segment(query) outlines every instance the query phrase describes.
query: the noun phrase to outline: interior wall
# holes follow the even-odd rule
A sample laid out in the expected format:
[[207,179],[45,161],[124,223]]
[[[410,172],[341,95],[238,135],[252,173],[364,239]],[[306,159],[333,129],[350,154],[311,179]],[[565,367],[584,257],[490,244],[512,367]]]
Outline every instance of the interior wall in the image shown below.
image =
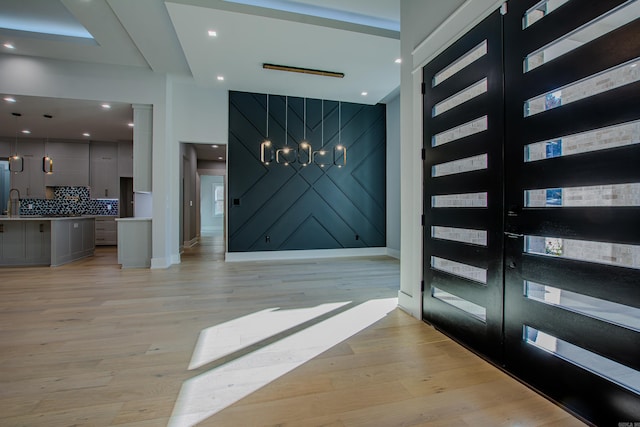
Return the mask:
[[387,147],[386,151],[387,161],[386,167],[387,205],[387,221],[386,225],[387,237],[387,246],[390,255],[400,258],[400,239],[401,225],[400,214],[401,210],[400,193],[400,97],[399,95],[386,103],[387,127]]
[[183,246],[191,246],[197,238],[199,231],[197,225],[197,213],[199,209],[197,195],[198,189],[197,180],[197,154],[195,148],[190,144],[181,144],[181,157],[183,161],[183,166],[181,172],[182,192],[182,235],[181,242]]
[[192,81],[184,78],[174,78],[174,113],[173,118],[175,123],[174,130],[177,139],[182,142],[217,144],[226,144],[228,136],[228,91],[221,89],[204,88],[197,85]]
[[228,195],[228,232],[229,252],[382,247],[386,246],[386,114],[384,104],[375,106],[324,101],[324,121],[322,100],[306,98],[306,121],[305,119],[305,99],[273,95],[269,95],[269,136],[278,148],[285,142],[285,127],[289,146],[296,147],[305,135],[316,150],[323,142],[329,153],[339,142],[347,147],[348,161],[346,167],[340,168],[332,164],[322,168],[314,163],[306,167],[296,163],[263,165],[260,160],[260,143],[265,139],[267,123],[267,95],[231,91],[229,98]]

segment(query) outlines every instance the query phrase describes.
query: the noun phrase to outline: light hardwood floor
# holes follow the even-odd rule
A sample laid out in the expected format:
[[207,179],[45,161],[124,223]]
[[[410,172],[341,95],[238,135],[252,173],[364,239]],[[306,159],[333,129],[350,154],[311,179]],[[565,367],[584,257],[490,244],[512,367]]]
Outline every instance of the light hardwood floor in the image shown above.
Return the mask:
[[389,258],[237,263],[223,263],[220,239],[206,238],[200,245],[183,253],[183,263],[166,270],[119,269],[114,248],[99,249],[94,257],[58,268],[0,269],[0,426],[181,426],[186,425],[235,426],[579,426],[578,420],[427,325],[393,308],[399,284],[399,263]]

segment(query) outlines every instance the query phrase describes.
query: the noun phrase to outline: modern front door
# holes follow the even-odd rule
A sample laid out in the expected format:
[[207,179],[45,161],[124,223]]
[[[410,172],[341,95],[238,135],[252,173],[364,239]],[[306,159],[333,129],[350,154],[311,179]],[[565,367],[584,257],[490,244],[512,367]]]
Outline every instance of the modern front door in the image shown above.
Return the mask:
[[632,425],[640,420],[640,114],[637,104],[640,94],[640,5],[639,1],[517,0],[497,11],[424,67],[424,137],[425,263],[424,319],[504,368],[576,414],[597,425]]

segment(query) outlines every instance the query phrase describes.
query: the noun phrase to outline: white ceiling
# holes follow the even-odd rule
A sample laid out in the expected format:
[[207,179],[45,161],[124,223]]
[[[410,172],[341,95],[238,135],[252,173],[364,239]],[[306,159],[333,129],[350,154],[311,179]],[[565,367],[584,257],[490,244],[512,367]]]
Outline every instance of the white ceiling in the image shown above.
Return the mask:
[[[129,125],[133,120],[133,110],[130,104],[109,102],[110,109],[103,108],[101,102],[80,100],[36,97],[22,96],[14,96],[15,103],[7,102],[0,98],[0,128],[2,132],[1,137],[10,137],[12,142],[16,136],[20,139],[28,138],[53,140],[57,139],[95,141],[133,141],[133,129]],[[14,112],[22,114],[19,118],[12,116]],[[22,130],[29,130],[31,134],[23,134]],[[90,137],[82,136],[85,132],[89,133]],[[49,115],[53,118],[45,118],[44,115]]]
[[[63,60],[146,68],[156,72],[191,77],[200,85],[208,87],[375,104],[396,90],[400,83],[400,66],[393,61],[400,56],[399,32],[388,29],[395,25],[399,28],[400,0],[247,0],[269,8],[219,0],[1,0],[0,5],[0,21],[34,20],[40,23],[58,23],[85,28],[95,40],[70,35],[54,35],[0,28],[0,44],[11,43],[16,49],[0,48],[2,54],[23,55]],[[46,127],[61,129],[48,131],[50,138],[78,138],[79,127],[70,125],[74,120],[62,121],[75,113],[75,119],[97,130],[87,129],[95,139],[116,141],[131,137],[131,130],[118,128],[124,117],[113,113],[113,120],[93,105],[43,98],[16,97],[19,102],[9,105],[2,101],[0,124],[2,134],[15,134],[11,111],[22,112],[24,127],[39,128],[43,113],[55,115]],[[342,79],[261,69],[264,62],[345,73]],[[111,110],[131,115],[130,106]],[[206,35],[209,29],[217,30],[215,39]],[[216,80],[218,75],[224,76],[224,81]],[[34,120],[33,126],[27,123],[30,117]]]

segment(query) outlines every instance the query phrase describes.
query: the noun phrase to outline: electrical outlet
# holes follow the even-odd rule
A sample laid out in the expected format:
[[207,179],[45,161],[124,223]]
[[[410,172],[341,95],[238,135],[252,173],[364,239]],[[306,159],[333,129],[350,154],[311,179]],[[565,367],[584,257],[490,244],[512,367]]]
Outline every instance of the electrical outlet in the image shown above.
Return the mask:
[[110,211],[112,210],[112,206],[111,204],[107,204],[107,210]]
[[28,208],[29,210],[33,209],[33,204],[31,203],[28,204]]
[[270,243],[270,236],[266,235],[268,236],[265,236],[265,243]]

